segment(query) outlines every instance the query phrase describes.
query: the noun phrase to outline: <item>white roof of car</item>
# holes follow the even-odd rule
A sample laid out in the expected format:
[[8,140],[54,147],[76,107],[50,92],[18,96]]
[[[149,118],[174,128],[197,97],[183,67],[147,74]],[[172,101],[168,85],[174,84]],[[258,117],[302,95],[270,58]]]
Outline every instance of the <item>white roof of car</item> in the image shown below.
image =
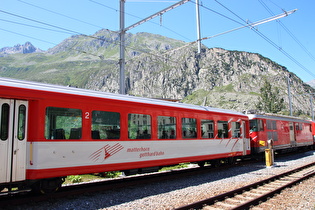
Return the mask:
[[48,84],[29,81],[20,80],[5,78],[0,78],[0,86],[6,86],[23,88],[28,89],[45,91],[52,92],[70,94],[77,95],[94,97],[110,99],[125,101],[158,105],[181,108],[199,110],[214,112],[224,113],[236,115],[246,116],[247,115],[235,111],[222,109],[203,106],[174,102],[156,99],[147,98],[111,93],[98,91],[83,89],[79,88]]

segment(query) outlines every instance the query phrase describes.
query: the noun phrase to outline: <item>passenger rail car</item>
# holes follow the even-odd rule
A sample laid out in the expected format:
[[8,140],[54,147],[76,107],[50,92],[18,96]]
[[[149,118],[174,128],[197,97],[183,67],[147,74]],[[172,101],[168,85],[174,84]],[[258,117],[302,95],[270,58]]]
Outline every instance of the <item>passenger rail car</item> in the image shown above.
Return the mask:
[[313,149],[315,149],[315,122],[314,121],[310,121],[312,122],[312,128],[313,142]]
[[176,164],[184,162],[202,162],[216,159],[237,157],[250,154],[249,129],[249,121],[246,115],[231,111],[206,107],[109,93],[16,80],[0,78],[0,188],[16,186],[21,188],[27,186],[43,192],[55,191],[60,187],[64,177],[68,175],[92,173],[111,171],[129,171],[134,169],[154,167]]
[[312,124],[310,121],[304,120],[298,118],[287,116],[267,115],[249,114],[250,126],[250,133],[251,145],[252,153],[259,153],[264,152],[267,147],[268,149],[268,140],[273,140],[273,149],[276,151],[290,151],[296,149],[300,147],[310,147],[313,145],[312,128]]

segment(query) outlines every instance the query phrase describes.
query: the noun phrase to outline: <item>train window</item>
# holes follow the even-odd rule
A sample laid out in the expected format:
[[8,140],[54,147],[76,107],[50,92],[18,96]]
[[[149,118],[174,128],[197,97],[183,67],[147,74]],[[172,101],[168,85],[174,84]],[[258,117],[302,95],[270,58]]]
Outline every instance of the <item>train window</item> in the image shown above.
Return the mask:
[[197,123],[196,119],[192,118],[182,118],[182,137],[185,138],[197,138]]
[[274,141],[278,141],[278,132],[276,131],[269,131],[267,132],[268,140],[271,139]]
[[258,131],[257,120],[258,119],[253,119],[255,120],[250,120],[250,131],[253,132],[257,132]]
[[301,123],[295,123],[295,128],[298,132],[298,130],[303,130],[303,124]]
[[259,119],[257,120],[258,126],[258,131],[264,131],[264,125],[263,120]]
[[218,121],[218,137],[221,138],[228,138],[229,136],[229,132],[228,132],[229,130],[228,125],[228,121]]
[[25,136],[26,120],[26,107],[25,105],[21,105],[19,106],[18,115],[18,136],[17,136],[19,140],[24,140]]
[[232,132],[232,136],[233,138],[237,138],[241,137],[240,127],[240,123],[238,122],[231,122]]
[[259,119],[252,119],[254,120],[250,120],[250,130],[251,132],[264,131],[263,120]]
[[274,120],[267,120],[267,129],[270,130],[277,130],[276,121]]
[[8,139],[9,129],[9,120],[10,108],[9,104],[5,103],[6,104],[2,104],[1,111],[1,120],[0,133],[0,137],[3,141]]
[[299,123],[299,130],[303,130],[303,124],[301,123]]
[[158,116],[158,138],[161,139],[175,139],[176,137],[176,119],[175,117],[163,116]]
[[138,114],[128,114],[128,137],[131,139],[151,139],[151,117],[150,115]]
[[82,121],[82,111],[79,109],[64,108],[52,107],[47,107],[46,110],[45,134],[46,139],[81,139]]
[[92,139],[119,139],[120,137],[120,113],[115,112],[97,111],[92,111],[92,123],[91,128],[92,132],[91,133]]
[[214,138],[214,121],[212,120],[201,120],[201,126],[202,138]]

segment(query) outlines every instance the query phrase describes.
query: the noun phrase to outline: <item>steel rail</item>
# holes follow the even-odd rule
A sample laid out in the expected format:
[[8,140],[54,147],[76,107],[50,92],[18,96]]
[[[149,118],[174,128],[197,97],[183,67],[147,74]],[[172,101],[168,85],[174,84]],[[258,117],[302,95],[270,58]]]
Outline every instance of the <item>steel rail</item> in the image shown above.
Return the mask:
[[[204,207],[208,205],[213,205],[217,202],[226,200],[228,198],[235,197],[235,195],[239,195],[245,192],[249,192],[249,190],[256,189],[260,186],[273,182],[294,173],[301,171],[310,167],[315,166],[315,161],[314,163],[308,164],[286,172],[271,177],[266,179],[234,190],[206,199],[190,204],[180,207],[176,208],[176,210],[202,209]],[[278,187],[270,192],[261,195],[249,200],[230,208],[231,209],[239,210],[240,209],[248,209],[252,206],[259,204],[262,201],[266,201],[267,199],[280,192],[284,189],[290,187],[295,184],[301,181],[309,178],[315,175],[315,171],[314,170],[305,174],[301,177],[294,180],[284,185]]]

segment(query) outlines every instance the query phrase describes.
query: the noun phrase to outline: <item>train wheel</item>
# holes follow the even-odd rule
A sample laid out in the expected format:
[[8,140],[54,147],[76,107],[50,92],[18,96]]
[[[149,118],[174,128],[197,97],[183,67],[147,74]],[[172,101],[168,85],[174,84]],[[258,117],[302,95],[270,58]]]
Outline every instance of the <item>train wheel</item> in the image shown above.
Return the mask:
[[43,194],[47,194],[56,192],[61,186],[64,181],[64,178],[59,177],[61,178],[44,179],[39,181],[32,186],[32,190],[37,193]]
[[211,162],[211,166],[214,167],[220,167],[222,164],[221,160],[217,159],[216,160],[212,160]]
[[199,161],[201,162],[197,162],[198,166],[200,167],[204,167],[206,162],[204,161]]
[[237,160],[233,157],[229,157],[228,159],[227,157],[227,164],[230,165],[234,165],[236,161]]

